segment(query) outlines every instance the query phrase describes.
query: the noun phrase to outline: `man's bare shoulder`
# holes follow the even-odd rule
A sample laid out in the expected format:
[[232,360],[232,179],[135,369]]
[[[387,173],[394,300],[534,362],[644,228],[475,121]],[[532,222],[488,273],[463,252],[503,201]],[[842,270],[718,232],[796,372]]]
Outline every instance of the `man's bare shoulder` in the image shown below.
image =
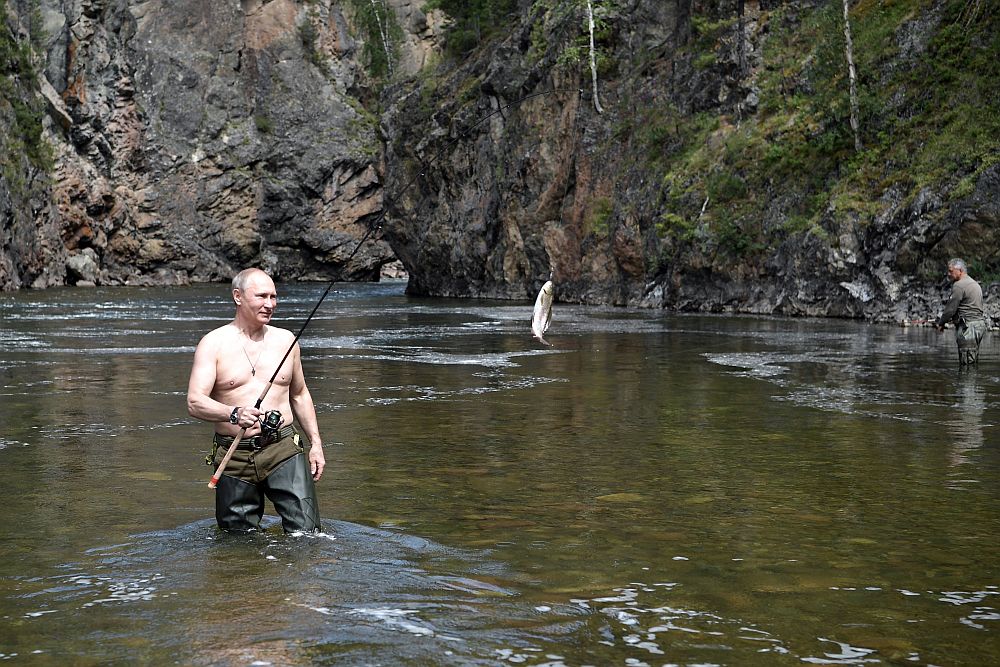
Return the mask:
[[237,333],[232,321],[215,329],[205,334],[199,342],[199,346],[205,345],[208,346],[216,346],[229,339]]
[[290,331],[286,329],[270,325],[266,326],[266,335],[274,341],[287,345],[291,343],[294,339],[294,334]]

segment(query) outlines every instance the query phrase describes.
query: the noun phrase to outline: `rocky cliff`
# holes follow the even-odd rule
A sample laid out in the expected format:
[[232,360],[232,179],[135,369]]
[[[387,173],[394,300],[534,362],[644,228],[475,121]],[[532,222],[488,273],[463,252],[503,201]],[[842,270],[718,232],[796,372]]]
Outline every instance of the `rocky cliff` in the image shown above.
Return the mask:
[[[459,57],[440,54],[448,22],[415,0],[345,1],[4,0],[7,36],[16,44],[37,43],[34,57],[18,59],[4,97],[25,100],[24,109],[0,108],[0,124],[25,138],[8,152],[0,179],[0,287],[72,284],[141,284],[225,280],[240,266],[258,264],[283,279],[377,280],[381,268],[398,257],[408,274],[411,294],[530,299],[551,273],[559,300],[689,310],[921,320],[937,312],[946,289],[943,266],[950,256],[964,256],[985,287],[1000,278],[997,227],[1000,193],[1000,103],[997,92],[1000,14],[992,4],[965,0],[915,0],[909,3],[852,2],[847,25],[834,0],[593,0],[596,73],[590,70],[586,0],[519,0],[495,34]],[[851,136],[844,27],[852,28],[858,77],[860,128]],[[52,155],[34,149],[32,114],[41,114]],[[375,241],[359,242],[378,223]]]
[[902,321],[922,320],[938,312],[948,285],[943,272],[948,257],[963,256],[986,287],[1000,276],[997,237],[1000,174],[996,94],[998,16],[978,2],[855,3],[851,13],[862,95],[861,150],[851,142],[842,2],[664,2],[657,0],[593,1],[599,15],[597,103],[586,58],[585,3],[526,3],[511,34],[436,78],[388,90],[386,200],[392,218],[386,236],[410,272],[412,293],[530,299],[552,271],[560,300],[702,311],[837,316]]
[[[40,72],[37,89],[47,105],[46,132],[55,153],[53,170],[47,175],[25,161],[21,166],[37,186],[30,194],[20,187],[20,205],[6,204],[0,284],[3,288],[73,284],[171,284],[228,279],[241,266],[260,265],[281,279],[377,280],[380,268],[395,257],[381,239],[358,246],[368,220],[378,217],[381,206],[377,121],[358,101],[368,93],[347,18],[337,4],[275,0],[175,1],[76,0],[64,2],[11,2],[5,27],[13,34],[26,33],[28,24],[43,35],[34,60]],[[10,201],[12,186],[7,180],[4,201]]]

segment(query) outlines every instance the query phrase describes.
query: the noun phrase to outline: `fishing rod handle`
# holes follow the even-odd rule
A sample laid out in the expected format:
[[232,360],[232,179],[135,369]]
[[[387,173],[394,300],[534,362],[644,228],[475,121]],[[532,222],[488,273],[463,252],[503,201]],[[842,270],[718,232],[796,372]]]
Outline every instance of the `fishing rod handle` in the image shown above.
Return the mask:
[[[227,451],[208,484],[208,488],[215,489],[228,463],[243,437],[248,427],[242,427],[238,433],[233,439]],[[254,407],[259,410],[265,397],[273,384],[273,377],[272,380],[267,384],[255,403]]]
[[208,488],[215,489],[222,475],[225,468],[235,451],[246,431],[248,427],[242,427],[238,433],[234,438],[227,451],[208,484]]

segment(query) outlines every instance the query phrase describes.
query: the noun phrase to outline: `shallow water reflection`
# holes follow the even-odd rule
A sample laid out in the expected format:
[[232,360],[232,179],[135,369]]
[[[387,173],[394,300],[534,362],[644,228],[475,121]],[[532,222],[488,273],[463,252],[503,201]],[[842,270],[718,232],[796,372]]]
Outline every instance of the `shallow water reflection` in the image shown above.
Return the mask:
[[[897,664],[980,665],[1000,662],[999,465],[997,438],[998,336],[987,336],[979,369],[959,374],[948,334],[838,321],[692,316],[556,304],[548,349],[535,344],[528,329],[531,303],[409,299],[398,284],[338,286],[302,339],[304,364],[319,411],[329,469],[320,485],[323,536],[284,536],[275,522],[260,536],[224,536],[215,531],[205,455],[209,428],[186,417],[183,394],[197,338],[230,316],[223,288],[57,290],[0,296],[0,476],[7,506],[0,516],[0,659],[29,664],[360,664],[692,665]],[[283,285],[279,312],[295,330],[323,288]]]

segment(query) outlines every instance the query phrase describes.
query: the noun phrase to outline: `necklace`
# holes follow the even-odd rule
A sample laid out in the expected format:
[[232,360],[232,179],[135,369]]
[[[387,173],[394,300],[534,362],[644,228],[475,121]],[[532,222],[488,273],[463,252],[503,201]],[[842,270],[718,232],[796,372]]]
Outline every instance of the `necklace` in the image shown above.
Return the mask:
[[[247,360],[251,367],[251,375],[255,377],[256,370],[256,366],[260,359],[263,352],[264,347],[263,343],[265,338],[262,335],[261,344],[261,348],[258,353],[256,361],[251,361],[251,360],[242,341],[241,342],[241,347]],[[249,339],[249,338],[241,329],[241,333]]]

